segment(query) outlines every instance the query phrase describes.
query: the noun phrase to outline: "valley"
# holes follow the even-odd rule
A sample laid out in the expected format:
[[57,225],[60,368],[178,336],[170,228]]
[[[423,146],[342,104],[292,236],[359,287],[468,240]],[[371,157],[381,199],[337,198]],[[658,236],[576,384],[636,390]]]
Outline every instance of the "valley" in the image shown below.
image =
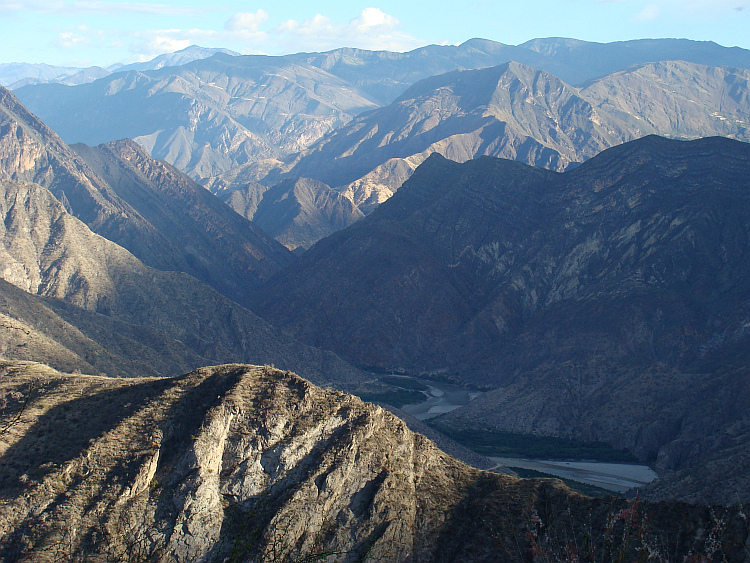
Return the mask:
[[14,87],[0,92],[0,561],[498,561],[569,561],[682,561],[750,561],[750,455],[750,51],[689,40],[642,40],[600,43],[548,37],[513,46],[481,39],[398,52],[346,48],[273,56],[195,47],[121,68],[0,67]]

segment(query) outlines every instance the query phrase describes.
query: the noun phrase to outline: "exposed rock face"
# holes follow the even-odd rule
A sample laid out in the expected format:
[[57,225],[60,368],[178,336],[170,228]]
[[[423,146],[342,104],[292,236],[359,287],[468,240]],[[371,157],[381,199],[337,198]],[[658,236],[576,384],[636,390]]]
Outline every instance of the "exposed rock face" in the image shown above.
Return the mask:
[[[514,162],[485,158],[458,165],[433,155],[394,196],[361,222],[316,244],[300,261],[263,290],[255,311],[308,343],[336,351],[357,364],[422,371],[442,370],[461,380],[499,389],[483,400],[445,416],[456,423],[607,441],[669,471],[698,467],[747,450],[745,381],[750,317],[750,243],[746,234],[750,226],[750,144],[718,138],[687,142],[648,137],[606,151],[572,171],[559,174]],[[747,462],[735,458],[736,478],[729,486],[717,471],[705,479],[706,498],[731,502],[721,491],[747,499]],[[700,485],[683,482],[685,498],[698,499]],[[736,397],[738,408],[718,409],[726,397]]]
[[[571,492],[555,481],[523,480],[480,472],[453,460],[388,412],[341,393],[316,388],[295,375],[261,367],[231,365],[207,368],[173,379],[112,379],[83,376],[65,376],[38,365],[4,363],[0,390],[31,393],[32,400],[19,419],[0,436],[2,452],[0,507],[0,556],[6,561],[85,557],[89,560],[222,561],[279,561],[324,559],[334,561],[498,561],[498,549],[505,561],[524,561],[536,544],[541,523],[557,543],[552,548],[563,558],[568,540],[585,533],[592,552],[607,549],[607,536],[621,520],[627,535],[635,514],[651,514],[642,534],[654,551],[681,557],[698,552],[746,562],[747,525],[734,509],[692,507],[678,504],[636,505],[623,501],[589,499]],[[621,549],[624,557],[636,557],[636,542]],[[11,401],[5,413],[19,406]]]
[[247,302],[247,296],[256,284],[292,263],[292,256],[267,234],[230,210],[217,198],[170,165],[151,158],[141,146],[130,140],[122,140],[95,147],[77,144],[74,148],[123,200],[129,203],[183,254],[185,266],[183,271],[207,283],[222,293],[241,303]]

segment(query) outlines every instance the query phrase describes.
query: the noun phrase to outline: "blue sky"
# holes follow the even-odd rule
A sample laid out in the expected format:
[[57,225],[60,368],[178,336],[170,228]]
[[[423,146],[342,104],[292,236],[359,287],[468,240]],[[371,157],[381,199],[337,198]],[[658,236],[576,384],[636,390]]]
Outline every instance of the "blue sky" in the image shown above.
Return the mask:
[[601,42],[653,37],[682,37],[699,40],[711,40],[723,45],[750,48],[750,0],[451,0],[369,0],[365,2],[244,1],[164,0],[157,2],[130,2],[99,0],[0,0],[0,63],[17,62],[46,63],[63,66],[107,66],[114,63],[144,60],[194,44],[210,47],[226,47],[245,54],[281,54],[293,52],[326,50],[343,46],[404,51],[428,44],[457,44],[475,36],[515,45],[536,37],[568,37]]

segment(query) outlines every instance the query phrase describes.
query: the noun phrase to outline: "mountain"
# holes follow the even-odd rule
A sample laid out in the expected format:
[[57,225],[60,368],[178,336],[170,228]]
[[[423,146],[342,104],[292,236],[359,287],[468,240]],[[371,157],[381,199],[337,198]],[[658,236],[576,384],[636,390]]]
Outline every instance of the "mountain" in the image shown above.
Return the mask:
[[10,91],[0,87],[0,179],[10,179],[36,183],[50,190],[66,209],[84,222],[94,231],[123,245],[150,265],[162,269],[180,270],[183,262],[178,251],[147,222],[144,218],[125,202],[73,151],[45,124],[26,109]]
[[208,59],[194,61],[178,67],[165,67],[158,70],[117,73],[96,82],[71,88],[50,84],[19,88],[16,92],[19,98],[68,142],[94,145],[130,137],[146,148],[153,157],[165,160],[196,179],[211,177],[250,161],[278,158],[302,149],[365,109],[374,108],[375,104],[345,81],[317,68],[284,57],[246,56],[241,57],[218,54]]
[[258,184],[250,184],[245,188],[227,192],[220,192],[220,196],[238,213],[253,221],[257,225],[290,249],[306,249],[319,240],[354,223],[364,216],[350,200],[321,182],[304,178],[284,180],[272,188],[258,189]]
[[554,561],[573,556],[598,561],[615,553],[623,560],[635,560],[648,546],[652,558],[747,560],[748,529],[743,507],[705,507],[682,504],[586,498],[551,480],[522,480],[479,471],[453,460],[388,412],[346,394],[318,388],[291,373],[266,367],[230,365],[205,368],[173,379],[117,379],[61,374],[38,364],[3,362],[2,389],[9,397],[4,420],[18,409],[20,399],[30,398],[18,421],[5,429],[0,477],[4,499],[0,511],[0,556],[5,561],[90,558],[97,560],[260,561],[325,560],[440,561],[498,561],[521,562],[541,549]]
[[58,79],[64,79],[84,70],[84,69],[76,67],[62,67],[45,64],[17,63],[0,63],[0,85],[7,87],[25,79],[32,79],[40,81],[48,81]]
[[70,74],[63,74],[51,79],[46,79],[31,77],[27,77],[11,83],[7,87],[12,90],[25,86],[30,85],[50,83],[62,84],[72,86],[89,83],[109,75],[110,71],[101,67],[94,66],[78,70],[77,72]]
[[545,71],[558,77],[567,83],[576,85],[636,64],[674,60],[679,60],[711,66],[724,66],[750,69],[750,51],[737,47],[727,48],[712,42],[704,42],[681,39],[658,39],[600,43],[560,38],[539,38],[514,47],[485,39],[473,38],[457,46],[431,45],[403,53],[342,48],[323,53],[299,53],[293,57],[323,69],[350,82],[384,105],[391,103],[413,84],[426,78],[456,70],[478,69],[495,66],[513,61]]
[[321,53],[302,53],[290,56],[342,78],[373,97],[381,105],[387,105],[403,94],[410,86],[423,79],[461,69],[478,69],[495,66],[513,61],[544,70],[559,76],[566,75],[566,69],[546,56],[533,50],[475,38],[456,46],[429,45],[404,53],[343,48]]
[[[604,441],[628,449],[641,460],[675,471],[722,459],[721,452],[735,447],[717,438],[735,423],[737,443],[748,451],[748,434],[743,432],[746,409],[696,408],[695,401],[716,406],[727,395],[742,401],[750,322],[750,243],[746,235],[750,213],[750,145],[720,137],[687,142],[651,136],[609,149],[563,175],[511,161],[483,158],[458,164],[433,154],[394,196],[360,222],[317,243],[291,267],[263,287],[252,310],[309,344],[332,350],[357,364],[440,375],[499,391],[446,417],[461,424]],[[739,482],[746,478],[750,468],[741,457],[734,459]],[[706,489],[719,494],[723,483],[715,473]],[[747,489],[725,486],[727,496]]]
[[675,138],[693,138],[718,135],[743,140],[750,140],[750,70],[724,67],[713,67],[678,61],[667,61],[636,66],[608,75],[581,88],[580,93],[596,107],[620,118],[635,117],[647,127]]
[[[133,354],[144,348],[149,355],[164,348],[163,358],[145,373],[175,374],[176,369],[230,361],[256,361],[296,369],[317,381],[355,386],[368,377],[331,353],[314,349],[296,342],[255,315],[194,278],[179,272],[165,272],[149,268],[125,249],[90,231],[86,225],[68,213],[49,191],[39,185],[26,182],[0,181],[0,209],[5,221],[0,225],[2,265],[0,277],[27,292],[50,299],[45,303],[31,301],[34,307],[53,311],[37,315],[12,303],[1,313],[14,322],[22,323],[24,329],[42,336],[52,349],[44,352],[50,364],[61,367],[84,360],[98,372],[113,373],[106,366],[113,356]],[[87,358],[76,338],[85,340],[89,350],[93,348],[105,359]],[[29,358],[25,349],[5,350],[5,357]],[[59,299],[81,310],[54,305],[52,299]],[[62,320],[61,326],[54,323],[54,316]],[[54,352],[62,352],[59,360],[54,359]],[[105,317],[97,321],[93,312]],[[186,349],[190,352],[179,356],[178,352]],[[24,339],[21,348],[29,344]]]
[[[48,123],[66,142],[96,145],[124,138],[135,139],[155,157],[163,159],[202,183],[238,167],[249,164],[261,166],[252,179],[258,181],[276,161],[304,149],[363,111],[393,102],[417,81],[461,69],[480,69],[515,62],[550,73],[568,84],[579,84],[635,64],[673,60],[750,69],[750,51],[685,40],[658,40],[602,44],[543,38],[518,47],[475,38],[458,46],[428,46],[405,53],[351,49],[338,49],[324,53],[303,53],[278,57],[256,56],[232,56],[221,52],[209,58],[184,62],[194,56],[204,57],[214,51],[195,47],[156,60],[129,72],[117,72],[99,81],[71,88],[51,84],[27,85],[16,90],[23,103]],[[394,173],[403,181],[403,170]]]
[[606,148],[651,131],[631,116],[619,120],[601,112],[571,87],[552,75],[517,63],[508,63],[487,69],[468,71],[456,71],[423,80],[411,87],[391,105],[360,116],[316,144],[296,162],[289,175],[315,177],[333,186],[346,186],[343,191],[365,210],[370,210],[389,196],[405,178],[393,173],[396,158],[403,163],[403,168],[411,172],[432,152],[438,152],[453,160],[461,162],[482,155],[506,157],[557,170],[563,170],[573,162],[580,162]]
[[219,53],[231,56],[239,56],[239,53],[225,48],[207,48],[196,45],[192,45],[176,52],[159,55],[148,61],[132,63],[123,65],[114,65],[108,68],[111,72],[117,72],[140,71],[157,70],[166,67],[180,66],[195,61],[209,58]]
[[[48,188],[74,214],[96,232],[126,248],[147,264],[158,269],[185,272],[206,282],[235,299],[244,301],[254,285],[290,263],[292,258],[287,251],[270,237],[238,216],[183,174],[163,163],[157,162],[132,142],[122,141],[97,148],[78,146],[81,156],[69,147],[41,121],[30,113],[6,90],[0,104],[0,160],[3,164],[0,176],[34,182]],[[221,240],[229,235],[234,240]]]
[[577,78],[569,77],[563,78],[570,83],[577,84],[624,69],[631,66],[664,61],[682,61],[709,66],[723,66],[750,69],[750,51],[737,47],[725,47],[710,41],[697,41],[685,39],[645,39],[602,43],[582,41],[577,39],[552,37],[534,39],[518,46],[534,51],[551,59],[560,65],[579,73]]
[[[483,155],[505,157],[560,171],[585,160],[613,145],[654,133],[679,139],[719,135],[750,141],[750,89],[750,70],[711,67],[681,62],[661,62],[628,69],[600,78],[577,90],[545,72],[515,63],[474,71],[457,71],[418,82],[390,105],[362,115],[322,139],[281,170],[281,176],[310,176],[336,187],[367,213],[389,197],[433,151],[460,162]],[[264,181],[279,176],[272,172]]]
[[219,48],[205,48],[194,45],[176,52],[160,55],[149,61],[129,64],[118,64],[105,68],[94,66],[86,68],[70,67],[61,67],[44,64],[14,63],[6,63],[0,64],[0,85],[13,89],[28,85],[51,83],[63,84],[71,86],[86,84],[107,76],[114,72],[153,70],[168,66],[179,66],[193,61],[210,57],[217,53],[222,53],[233,56],[240,54],[230,50]]
[[178,375],[200,366],[210,365],[210,360],[160,330],[117,320],[98,313],[82,309],[58,299],[33,295],[0,278],[0,358],[40,362],[68,373],[92,373],[116,377],[131,377],[135,374],[145,377],[168,376]]
[[127,202],[176,248],[183,254],[186,267],[182,270],[212,286],[220,292],[241,303],[246,302],[250,291],[258,283],[292,263],[292,256],[266,233],[232,211],[217,198],[178,170],[162,161],[153,160],[141,146],[130,140],[123,140],[92,147],[77,144],[73,148],[122,200]]

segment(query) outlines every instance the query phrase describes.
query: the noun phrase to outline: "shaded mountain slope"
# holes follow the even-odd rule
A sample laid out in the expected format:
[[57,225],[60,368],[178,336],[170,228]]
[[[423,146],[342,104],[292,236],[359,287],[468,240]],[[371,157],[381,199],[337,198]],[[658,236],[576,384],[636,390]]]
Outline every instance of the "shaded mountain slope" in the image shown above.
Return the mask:
[[[91,232],[86,225],[68,213],[49,191],[35,184],[5,181],[0,183],[0,208],[5,221],[0,225],[2,264],[1,278],[31,293],[61,299],[86,311],[95,312],[125,323],[146,327],[144,338],[151,332],[164,333],[158,338],[178,341],[200,358],[199,364],[233,361],[256,361],[292,367],[314,379],[325,374],[334,374],[342,385],[362,380],[364,374],[353,368],[331,353],[309,348],[294,341],[264,321],[196,279],[180,272],[162,272],[146,266],[123,248]],[[76,324],[67,317],[68,324]]]
[[0,357],[7,359],[37,361],[65,372],[95,373],[115,377],[150,376],[172,376],[211,362],[180,342],[155,329],[124,322],[70,305],[60,300],[32,295],[0,279]]
[[[497,561],[500,548],[506,561],[523,561],[542,539],[541,523],[548,538],[546,547],[562,558],[575,537],[588,537],[587,545],[575,546],[585,555],[615,550],[630,559],[648,544],[653,552],[681,558],[693,554],[746,562],[747,524],[735,509],[696,507],[676,503],[636,504],[614,499],[594,500],[573,493],[556,481],[522,480],[481,472],[453,460],[389,413],[350,396],[317,388],[295,375],[261,367],[230,365],[204,369],[173,379],[110,379],[85,376],[65,376],[38,365],[3,363],[2,390],[26,393],[34,386],[31,403],[2,437],[0,553],[5,561],[63,556],[105,560],[136,555],[150,560],[191,561],[224,560],[255,561],[308,559],[414,561]],[[629,535],[633,519],[649,514],[638,535]]]
[[[309,343],[338,352],[357,364],[435,373],[501,390],[446,417],[456,423],[608,441],[666,469],[679,470],[720,459],[730,445],[717,438],[736,423],[737,443],[748,449],[743,410],[694,409],[698,397],[708,405],[721,404],[724,396],[744,397],[742,370],[748,364],[750,308],[750,144],[719,138],[683,142],[651,136],[604,151],[575,170],[561,174],[487,157],[458,165],[433,154],[395,195],[364,220],[316,244],[295,265],[264,287],[254,311]],[[721,480],[711,476],[711,487],[721,488]]]
[[227,208],[221,201],[182,173],[166,163],[152,159],[141,146],[128,139],[94,147],[79,145],[72,147],[120,197],[131,205],[184,255],[184,260],[190,266],[185,271],[239,302],[245,302],[252,287],[293,262],[290,254],[268,235]]
[[284,180],[273,187],[263,191],[255,209],[253,209],[253,201],[258,192],[252,184],[243,190],[235,190],[228,194],[227,203],[274,237],[291,250],[298,248],[306,249],[322,238],[347,227],[362,218],[363,214],[350,200],[321,182],[305,178]]
[[143,145],[153,157],[163,159],[194,178],[208,178],[247,162],[267,158],[277,158],[302,149],[364,109],[373,108],[375,104],[339,78],[317,68],[282,57],[248,56],[237,57],[219,54],[209,59],[194,61],[182,66],[149,71],[117,73],[96,82],[74,88],[54,85],[28,86],[17,90],[15,94],[67,141],[94,145],[129,137]]

